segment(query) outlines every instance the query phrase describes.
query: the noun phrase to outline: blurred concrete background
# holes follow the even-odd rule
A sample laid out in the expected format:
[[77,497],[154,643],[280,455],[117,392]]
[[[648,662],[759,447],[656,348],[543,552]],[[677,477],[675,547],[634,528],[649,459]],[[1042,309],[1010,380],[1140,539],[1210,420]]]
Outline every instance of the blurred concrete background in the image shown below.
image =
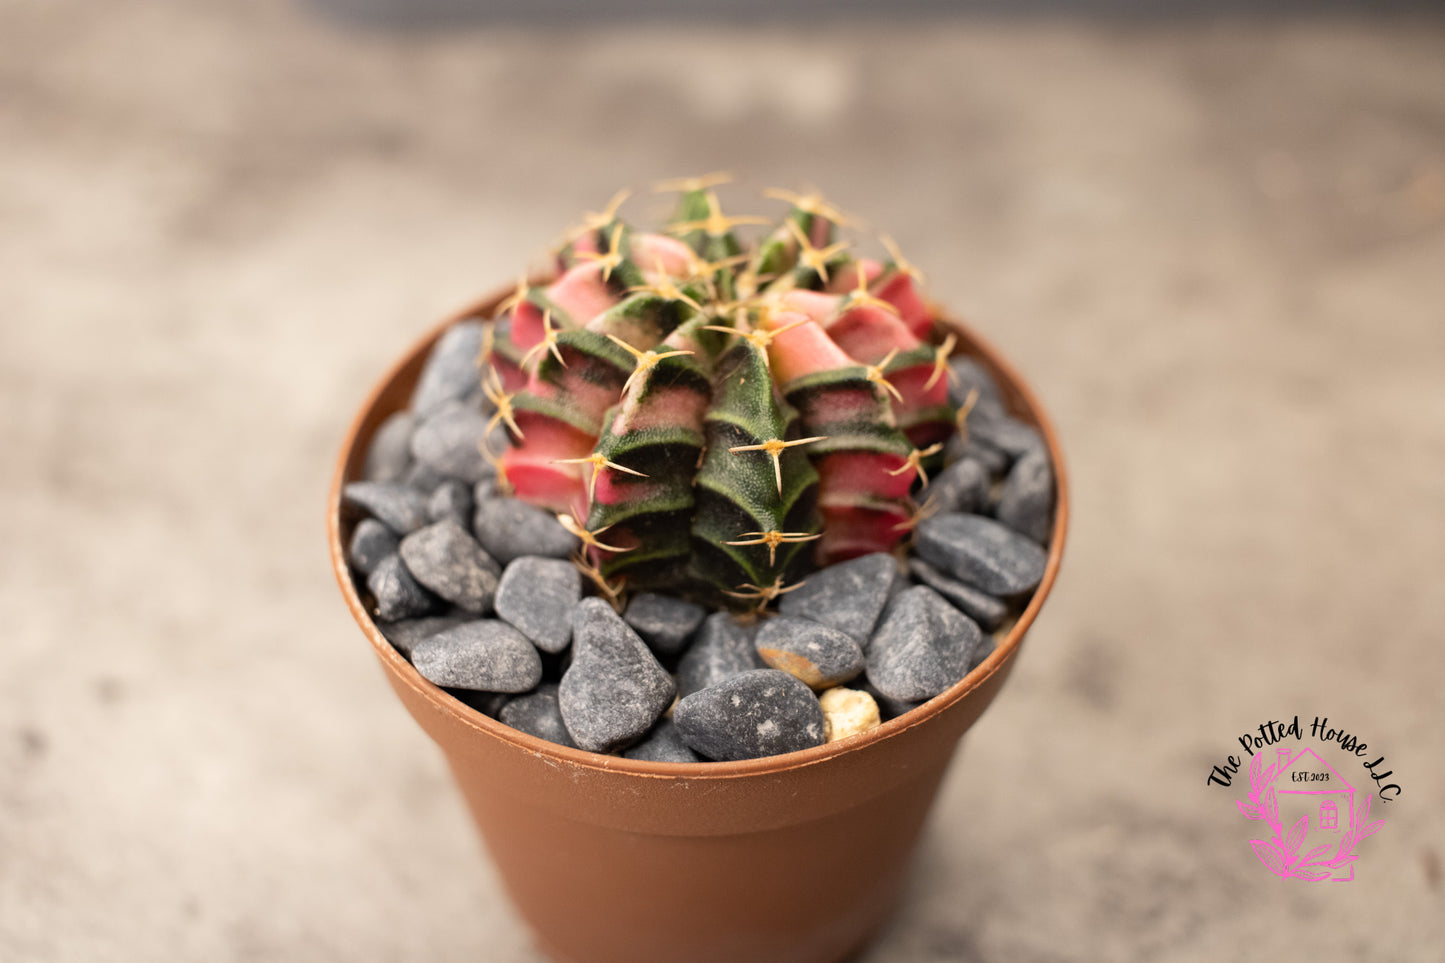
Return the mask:
[[[903,908],[864,960],[1439,959],[1445,936],[1441,888],[1445,655],[1445,21],[1352,19],[1133,21],[954,19],[735,26],[650,23],[586,31],[509,26],[396,34],[339,27],[282,2],[2,0],[0,25],[0,611],[10,629],[0,652],[0,959],[22,961],[535,960],[434,750],[393,698],[333,587],[322,537],[323,494],[344,425],[389,360],[445,312],[509,278],[577,215],[622,186],[723,167],[744,172],[747,187],[812,185],[895,235],[941,299],[975,321],[1031,378],[1062,428],[1076,508],[1063,576],[1003,697],[972,733],[940,803]],[[1386,754],[1403,789],[1347,887],[1279,881],[1256,865],[1231,793],[1204,784],[1243,730],[1291,713],[1327,715]]]

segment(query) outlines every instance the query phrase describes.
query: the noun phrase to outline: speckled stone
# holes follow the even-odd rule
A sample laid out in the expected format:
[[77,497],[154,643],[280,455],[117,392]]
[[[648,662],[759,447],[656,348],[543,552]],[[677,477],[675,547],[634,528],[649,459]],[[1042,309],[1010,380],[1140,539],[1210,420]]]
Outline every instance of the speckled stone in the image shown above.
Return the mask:
[[1003,486],[995,516],[1000,522],[1042,545],[1046,545],[1049,539],[1054,493],[1053,473],[1046,451],[1041,448],[1024,455],[1014,464]]
[[410,410],[424,417],[446,401],[464,399],[479,387],[480,373],[476,360],[480,352],[483,334],[483,325],[475,321],[458,322],[441,335],[426,361],[411,399]]
[[381,560],[397,551],[399,540],[396,534],[385,525],[373,518],[362,519],[356,526],[348,545],[348,559],[353,569],[365,575],[369,575]]
[[987,503],[991,481],[989,468],[972,457],[964,457],[950,465],[929,483],[923,494],[927,501],[936,506],[938,511],[971,513],[981,510]]
[[982,634],[977,625],[953,607],[935,591],[925,586],[917,586],[904,592],[890,604],[871,640],[868,650],[867,679],[884,695],[904,703],[931,699],[967,675],[974,649],[980,642]]
[[926,700],[914,701],[898,700],[888,697],[867,681],[866,676],[862,681],[861,689],[871,696],[879,708],[881,719],[886,721],[900,716],[922,705]]
[[421,462],[413,461],[402,480],[404,485],[420,494],[424,500],[432,494],[447,478],[431,466]]
[[480,443],[485,432],[487,419],[484,414],[460,401],[447,401],[442,403],[416,427],[411,439],[411,453],[418,462],[428,466],[442,476],[473,484],[496,473],[494,467],[482,454]]
[[514,498],[504,497],[483,500],[477,503],[473,525],[477,539],[491,556],[503,565],[526,555],[560,558],[567,558],[579,545],[578,539],[566,531],[551,513]]
[[987,593],[1003,598],[1016,596],[1036,588],[1043,576],[1048,556],[1039,545],[996,521],[981,516],[950,513],[927,519],[917,527],[915,549],[917,556],[947,575]]
[[500,710],[515,696],[507,693],[477,691],[455,688],[449,688],[445,690],[454,698],[486,716],[495,719],[499,716]]
[[779,608],[783,615],[806,618],[838,630],[848,635],[861,645],[866,641],[887,599],[897,564],[890,554],[879,552],[829,566],[808,576],[801,587],[782,597]]
[[762,661],[772,668],[787,672],[817,690],[833,687],[854,678],[864,669],[864,652],[853,638],[841,631],[811,620],[780,614],[762,624],[755,638],[755,648]]
[[921,559],[911,558],[910,570],[915,578],[937,591],[953,605],[980,625],[982,629],[991,632],[999,626],[1008,613],[1008,605],[1001,600],[948,577]]
[[956,434],[946,442],[944,455],[946,463],[953,464],[966,460],[975,461],[984,467],[991,480],[1002,477],[1009,470],[1010,458],[1003,452],[989,445],[971,441],[963,436]]
[[574,611],[582,595],[581,575],[571,561],[533,556],[525,556],[511,562],[504,571],[497,589],[494,604],[497,615],[519,630],[544,652],[557,653],[567,647],[571,640]]
[[954,376],[949,380],[949,399],[951,404],[961,407],[972,389],[976,389],[978,393],[978,404],[1001,411],[1001,395],[996,382],[992,376],[976,358],[960,355],[950,360],[949,365]]
[[417,581],[441,597],[470,612],[481,614],[490,609],[498,584],[500,568],[482,549],[467,531],[453,520],[448,519],[419,530],[403,538],[400,547],[400,556]]
[[700,757],[689,748],[683,740],[674,723],[669,719],[663,719],[653,729],[644,740],[624,753],[626,758],[653,762],[692,763],[702,761]]
[[384,637],[404,656],[409,658],[416,645],[435,634],[460,624],[468,619],[458,615],[443,615],[418,618],[414,618],[393,622],[378,622],[377,627]]
[[676,706],[672,717],[684,742],[701,756],[720,761],[751,759],[801,750],[823,744],[826,739],[824,713],[815,694],[807,685],[790,674],[772,669],[757,669],[737,675],[715,685],[686,696]]
[[559,697],[563,719],[577,746],[590,751],[608,752],[628,746],[642,737],[672,703],[676,685],[643,641],[604,600],[588,597],[577,606],[573,629],[573,659],[560,684]]
[[401,480],[411,462],[410,441],[415,424],[414,416],[409,411],[398,411],[387,417],[374,434],[364,462],[363,477],[367,481],[388,482]]
[[504,724],[541,739],[568,747],[576,747],[562,719],[558,701],[558,685],[544,682],[536,691],[512,698],[501,707],[497,717]]
[[1037,429],[1011,416],[1003,415],[995,417],[982,417],[976,420],[972,416],[968,420],[970,443],[994,448],[1004,453],[1010,461],[1016,460],[1031,452],[1044,450],[1043,440]]
[[428,498],[426,508],[428,519],[432,523],[448,519],[456,521],[461,527],[470,530],[474,511],[473,488],[461,480],[449,479],[437,486]]
[[360,508],[399,535],[405,535],[423,526],[426,522],[425,498],[414,490],[402,484],[391,482],[360,481],[347,484],[343,490],[344,503]]
[[491,692],[518,693],[525,692],[537,686],[542,676],[541,660],[535,647],[514,628],[501,621],[488,619],[466,622],[436,634],[416,645],[412,653],[413,664],[426,679],[440,686]]
[[739,673],[765,667],[752,644],[758,627],[741,625],[728,612],[716,612],[706,617],[695,639],[678,664],[677,679],[679,694],[685,696],[723,681]]
[[414,579],[398,554],[392,554],[380,561],[367,578],[366,584],[375,601],[373,613],[380,619],[389,622],[427,614],[439,606],[439,600]]
[[703,607],[671,596],[643,592],[633,597],[624,614],[624,619],[660,657],[675,655],[683,649],[701,624],[707,613]]

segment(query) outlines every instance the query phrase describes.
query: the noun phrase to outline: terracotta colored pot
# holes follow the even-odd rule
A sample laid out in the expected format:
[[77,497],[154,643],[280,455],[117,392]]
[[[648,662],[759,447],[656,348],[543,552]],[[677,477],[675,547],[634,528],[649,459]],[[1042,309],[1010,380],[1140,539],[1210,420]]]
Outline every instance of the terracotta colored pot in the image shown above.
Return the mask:
[[408,711],[441,747],[513,901],[549,955],[571,963],[739,963],[819,963],[841,959],[867,939],[888,915],[898,895],[914,845],[958,742],[997,694],[1058,573],[1068,517],[1067,483],[1056,435],[1028,389],[993,349],[960,325],[960,351],[977,356],[995,375],[1014,414],[1040,428],[1057,477],[1057,508],[1046,574],[1025,612],[992,654],[969,676],[921,708],[848,740],[782,756],[730,763],[664,764],[602,756],[545,742],[485,717],[422,678],[376,629],[353,584],[343,553],[356,519],[340,505],[341,487],[359,476],[372,435],[386,416],[406,406],[428,350],[445,327],[462,318],[490,317],[500,293],[451,318],[415,346],[372,392],[345,438],[326,509],[332,561],[344,598]]

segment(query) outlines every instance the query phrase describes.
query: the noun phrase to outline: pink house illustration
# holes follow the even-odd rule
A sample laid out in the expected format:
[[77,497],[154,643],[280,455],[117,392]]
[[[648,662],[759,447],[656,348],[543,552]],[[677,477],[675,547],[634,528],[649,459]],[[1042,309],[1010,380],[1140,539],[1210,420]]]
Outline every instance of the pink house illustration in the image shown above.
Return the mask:
[[[1308,818],[1307,848],[1333,842],[1337,844],[1344,831],[1349,828],[1351,798],[1356,789],[1310,747],[1300,752],[1279,776],[1275,784],[1279,808],[1279,817],[1283,825],[1291,826],[1303,816]],[[1354,865],[1353,861],[1338,869],[1332,879],[1336,881],[1351,881],[1354,876]]]

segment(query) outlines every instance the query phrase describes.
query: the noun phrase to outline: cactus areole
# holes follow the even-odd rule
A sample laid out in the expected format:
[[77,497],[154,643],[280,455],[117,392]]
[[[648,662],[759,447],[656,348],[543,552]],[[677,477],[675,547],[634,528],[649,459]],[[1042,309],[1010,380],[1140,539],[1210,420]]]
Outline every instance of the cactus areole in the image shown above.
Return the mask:
[[524,280],[498,310],[480,357],[494,425],[505,425],[509,446],[488,452],[514,496],[553,511],[583,542],[578,564],[614,602],[622,590],[661,589],[735,608],[761,608],[822,565],[899,546],[920,514],[928,472],[941,465],[942,443],[955,432],[957,411],[949,403],[946,362],[953,343],[918,290],[918,276],[885,237],[889,260],[855,257],[836,233],[845,220],[819,197],[767,192],[793,206],[776,228],[752,228],[750,241],[736,229],[767,220],[723,215],[712,177],[671,184],[681,198],[664,231],[644,234],[617,217],[625,192],[585,223],[559,251],[552,281],[532,286]]

